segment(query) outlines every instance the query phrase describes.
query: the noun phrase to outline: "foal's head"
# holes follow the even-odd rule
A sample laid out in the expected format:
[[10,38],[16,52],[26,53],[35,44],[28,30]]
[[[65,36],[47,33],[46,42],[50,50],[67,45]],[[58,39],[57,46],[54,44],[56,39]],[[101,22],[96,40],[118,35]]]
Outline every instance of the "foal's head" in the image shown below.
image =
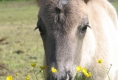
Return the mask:
[[75,74],[75,68],[78,64],[79,65],[81,58],[81,49],[83,44],[83,40],[86,34],[89,23],[88,19],[86,6],[87,2],[87,0],[86,1],[82,0],[40,0],[40,11],[38,17],[38,21],[37,25],[39,29],[40,33],[41,36],[43,41],[45,53],[46,65],[48,66],[47,73],[50,74],[51,72],[51,68],[54,67],[59,71],[56,73],[51,74],[48,78],[48,80],[72,80],[72,75]]

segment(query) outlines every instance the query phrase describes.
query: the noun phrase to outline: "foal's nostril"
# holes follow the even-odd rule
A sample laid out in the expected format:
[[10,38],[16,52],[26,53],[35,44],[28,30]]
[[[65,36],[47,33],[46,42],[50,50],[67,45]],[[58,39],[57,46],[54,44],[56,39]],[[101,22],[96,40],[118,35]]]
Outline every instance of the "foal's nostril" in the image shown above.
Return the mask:
[[67,74],[66,79],[67,80],[72,80],[72,76],[69,74]]
[[71,75],[69,74],[68,74],[64,76],[57,75],[57,76],[52,75],[47,78],[47,80],[73,80]]
[[47,80],[58,80],[56,76],[52,75],[48,76]]
[[59,72],[55,74],[50,74],[52,75],[48,76],[47,80],[73,80],[73,78],[70,72]]

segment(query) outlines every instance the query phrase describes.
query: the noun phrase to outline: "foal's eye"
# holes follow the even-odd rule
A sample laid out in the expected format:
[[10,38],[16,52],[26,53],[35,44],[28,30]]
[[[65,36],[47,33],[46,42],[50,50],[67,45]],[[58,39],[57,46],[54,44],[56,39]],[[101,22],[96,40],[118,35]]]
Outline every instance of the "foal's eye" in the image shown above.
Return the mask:
[[45,31],[45,28],[43,23],[41,19],[39,19],[37,23],[37,27],[39,30],[41,35],[44,35]]
[[41,35],[44,35],[45,32],[42,26],[39,26],[39,30]]
[[84,33],[86,32],[87,28],[88,25],[84,25],[86,26],[82,27],[81,32]]
[[87,25],[84,25],[81,29],[81,33],[85,33],[87,29],[87,27],[89,27],[88,23]]

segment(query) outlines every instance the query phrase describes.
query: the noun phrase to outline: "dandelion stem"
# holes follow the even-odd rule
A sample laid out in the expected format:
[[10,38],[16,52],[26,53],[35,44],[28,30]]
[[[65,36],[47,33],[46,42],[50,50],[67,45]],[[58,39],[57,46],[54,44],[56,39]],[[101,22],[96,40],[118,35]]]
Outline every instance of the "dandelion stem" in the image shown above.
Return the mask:
[[40,70],[36,73],[36,77],[40,71]]
[[109,72],[110,72],[112,65],[110,65],[110,67],[107,73],[109,80],[110,80]]
[[108,74],[107,70],[105,70],[105,74],[106,72],[109,80],[110,80],[110,76]]
[[87,78],[84,79],[87,80]]
[[112,65],[110,65],[110,67],[107,73],[108,75],[111,69]]
[[109,80],[110,80],[110,76],[107,74]]
[[49,75],[47,75],[46,80],[51,74],[53,73],[49,73]]
[[75,77],[76,80],[78,80],[78,73],[79,75],[78,71]]
[[43,75],[45,80],[46,80],[46,77],[43,69]]
[[33,68],[33,72],[36,79],[37,80],[38,80],[37,75],[36,73],[35,75],[34,66]]
[[[108,80],[110,80],[109,72],[111,68],[111,65],[109,69],[108,71],[108,73],[106,69],[104,70],[108,77]],[[103,70],[104,68],[102,64]]]

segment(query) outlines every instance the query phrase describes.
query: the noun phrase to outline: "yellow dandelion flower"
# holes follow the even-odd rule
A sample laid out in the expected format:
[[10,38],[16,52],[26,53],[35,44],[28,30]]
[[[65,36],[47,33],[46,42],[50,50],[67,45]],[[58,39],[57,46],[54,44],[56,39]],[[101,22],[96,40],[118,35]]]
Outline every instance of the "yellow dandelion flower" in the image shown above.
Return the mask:
[[78,72],[82,71],[82,67],[81,66],[77,66],[76,69],[77,73]]
[[87,77],[90,77],[90,74],[88,73],[83,74]]
[[56,73],[57,71],[53,66],[51,69],[52,73]]
[[36,66],[36,63],[31,63],[31,66],[34,67]]
[[102,59],[97,60],[98,63],[102,63],[103,62]]
[[12,80],[12,76],[8,76],[7,75],[6,80]]
[[89,72],[88,75],[90,78],[92,76],[91,72]]
[[89,72],[90,73],[85,73],[83,74],[87,77],[89,77],[93,75]]
[[30,80],[30,75],[27,75],[26,80]]
[[91,72],[88,72],[86,68],[85,67],[82,71],[85,76],[88,77],[92,76]]
[[48,67],[46,66],[40,66],[41,69],[46,69]]
[[87,69],[85,68],[84,67],[82,71],[85,76],[88,77]]
[[84,76],[89,77],[89,74],[87,72],[83,74],[86,75]]
[[87,69],[85,68],[83,68],[82,71],[83,73],[87,73]]

